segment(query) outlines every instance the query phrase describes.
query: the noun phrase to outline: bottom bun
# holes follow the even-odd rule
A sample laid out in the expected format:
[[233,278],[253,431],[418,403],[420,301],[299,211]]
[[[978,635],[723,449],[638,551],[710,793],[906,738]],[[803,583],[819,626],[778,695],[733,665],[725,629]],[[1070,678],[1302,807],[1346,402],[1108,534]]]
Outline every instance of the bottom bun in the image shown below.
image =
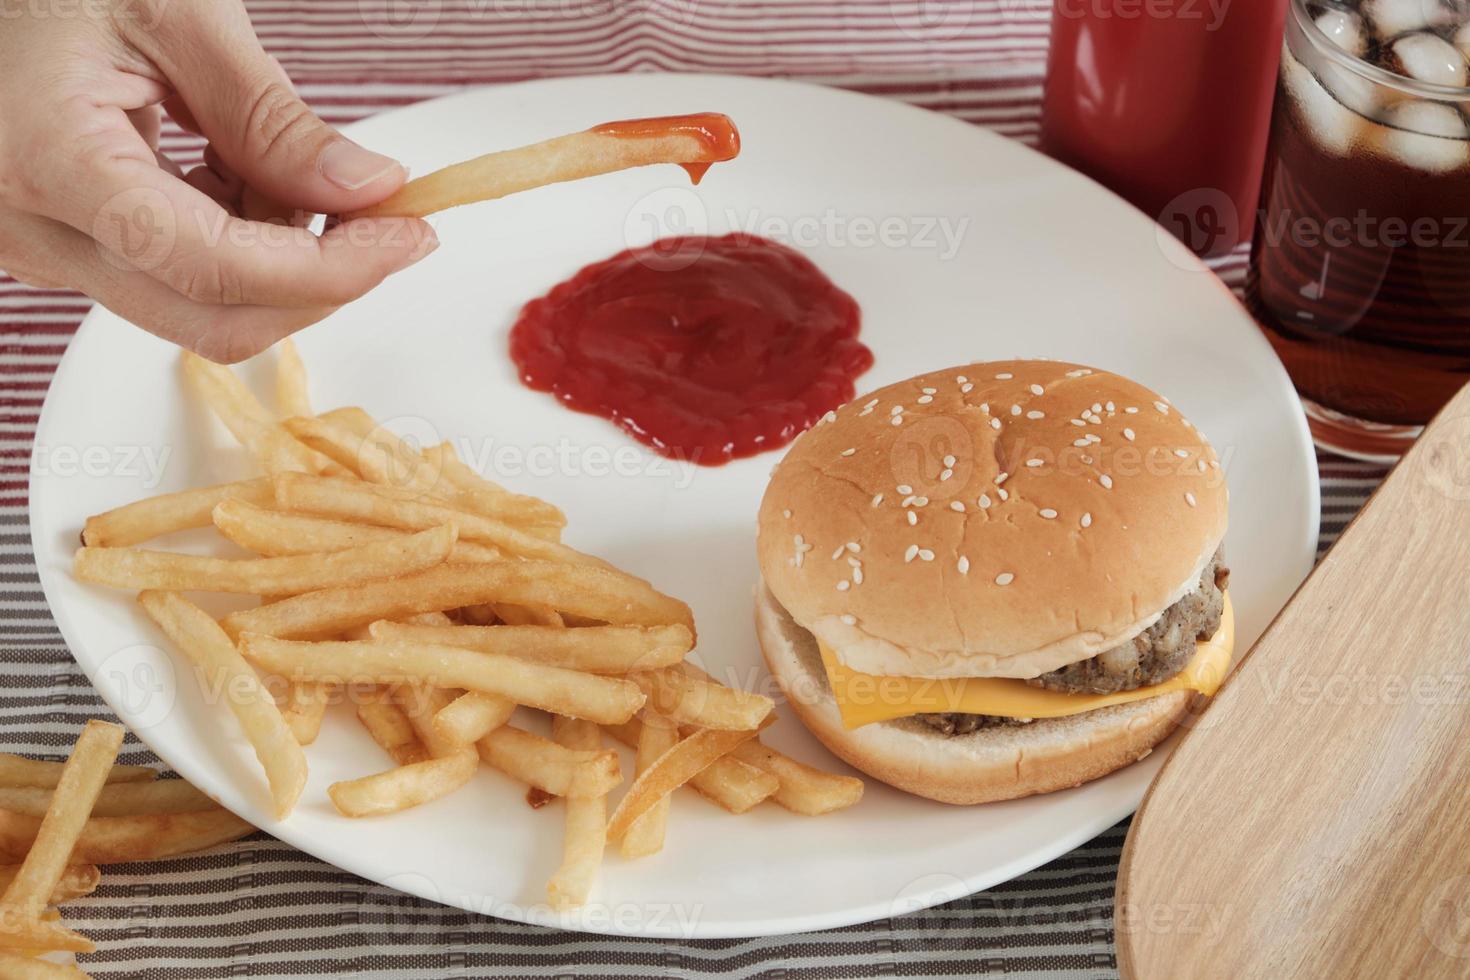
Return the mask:
[[983,728],[969,734],[948,736],[912,718],[868,724],[852,730],[844,727],[813,635],[794,621],[763,584],[759,588],[756,614],[758,638],[769,668],[801,720],[833,753],[855,768],[906,792],[946,803],[971,804],[1005,800],[1072,787],[1111,773],[1144,757],[1176,728],[1195,694],[1182,691],[1065,717],[1038,719],[1026,725]]

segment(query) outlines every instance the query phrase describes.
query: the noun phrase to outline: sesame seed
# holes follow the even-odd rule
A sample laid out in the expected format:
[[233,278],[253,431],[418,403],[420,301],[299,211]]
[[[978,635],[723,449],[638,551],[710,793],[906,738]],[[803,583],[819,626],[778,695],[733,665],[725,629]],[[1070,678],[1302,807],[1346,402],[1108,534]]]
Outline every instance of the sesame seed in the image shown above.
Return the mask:
[[855,625],[856,621],[855,617],[849,614],[845,614],[840,617],[842,623],[846,625]]
[[1095,443],[1101,443],[1103,438],[1097,435],[1089,433],[1085,438],[1090,442]]
[[1176,449],[1173,454],[1180,458],[1188,458],[1189,454],[1188,450],[1182,449]]
[[1197,501],[1194,494],[1191,492],[1185,492],[1184,497],[1189,506],[1193,507],[1197,506]]
[[1089,422],[1096,424],[1100,424],[1102,421],[1101,416],[1094,412],[1088,414],[1086,417]]
[[1167,415],[1169,412],[1169,406],[1161,401],[1154,401],[1154,407],[1161,413]]
[[1084,528],[1090,527],[1092,523],[1092,516],[1090,512],[1085,512],[1080,519],[1080,526]]
[[914,501],[915,505],[919,507],[927,506],[930,500],[925,496],[917,496]]
[[997,492],[999,499],[1003,502],[1008,499],[1008,492],[1003,488],[997,488]]
[[933,387],[925,387],[921,389],[923,394],[928,395],[932,395],[937,393],[937,389]]
[[865,408],[858,413],[860,418],[868,415],[872,413],[873,409],[871,408]]
[[786,509],[782,512],[784,519],[790,519],[792,516],[792,512],[790,509]]
[[1126,439],[1130,441],[1135,441],[1135,434],[1133,429],[1124,427],[1123,434]]
[[967,556],[960,556],[957,562],[957,568],[961,575],[967,575],[970,567],[970,563]]
[[1002,572],[995,579],[995,584],[1002,586],[1006,586],[1012,583],[1015,577],[1013,573],[1007,572]]
[[988,509],[991,505],[991,500],[987,494],[981,494],[977,501],[978,505],[981,509]]
[[919,554],[919,548],[916,544],[912,544],[905,550],[904,559],[905,563],[910,563]]
[[1084,376],[1092,372],[1088,369],[1076,369],[1066,373],[1066,377],[1071,378],[1076,378]]
[[1054,509],[1050,508],[1043,508],[1039,511],[1039,515],[1043,518],[1049,520],[1054,519],[1058,516],[1058,512]]
[[836,420],[836,412],[830,410],[820,419],[824,423],[829,423]]
[[1033,382],[1029,387],[1029,389],[1033,395],[1040,395],[1044,394],[1044,390],[1042,386]]
[[1114,402],[1110,400],[1105,403],[1105,409],[1110,413],[1114,413],[1116,410]]
[[1000,419],[996,418],[992,418],[991,423],[991,427],[996,430],[999,430],[1001,427],[1001,423]]
[[871,506],[875,508],[881,504],[884,496],[881,492],[872,497]]
[[1045,413],[1039,410],[1032,410],[1027,412],[1027,418],[1032,420],[1044,418]]
[[918,521],[917,515],[913,510],[906,511],[908,523],[912,526],[916,525]]
[[847,591],[850,587],[851,583],[847,580],[841,580],[836,583],[836,591]]
[[1017,404],[1013,404],[1011,407],[1011,416],[1019,416],[1021,413],[1021,407]]
[[1101,485],[1106,489],[1111,489],[1113,486],[1113,480],[1109,474],[1102,474],[1099,478]]
[[955,500],[950,503],[950,510],[963,513],[965,509],[963,502]]
[[850,552],[855,554],[861,552],[861,547],[859,543],[855,541],[850,541],[846,543],[845,548]]
[[1219,464],[1218,460],[1211,459],[1209,464],[1211,468],[1215,469],[1219,469]]
[[897,492],[901,494],[912,494],[913,490],[911,486],[906,484],[901,484],[896,487]]
[[994,482],[998,487],[1007,480],[1009,476],[1009,472],[1002,472],[996,475]]
[[1044,465],[1044,461],[1039,458],[1033,458],[1026,461],[1026,466],[1030,468],[1036,468]]
[[1010,380],[1015,376],[1011,373],[1007,372],[1003,372],[995,375],[995,380]]
[[1085,419],[1078,418],[1069,420],[1073,426],[1085,427],[1086,423]]
[[1090,411],[1095,414],[1101,412],[1103,408],[1102,403],[1096,402],[1091,405]]
[[931,549],[920,549],[918,552],[918,556],[921,560],[929,562],[934,560],[935,554]]
[[917,404],[927,404],[932,403],[933,399],[931,395],[921,395],[917,400]]
[[902,413],[904,409],[901,405],[895,405],[891,410],[890,415],[898,415]]
[[903,418],[901,415],[894,415],[891,419],[891,425],[898,426],[902,424]]
[[956,376],[956,383],[963,384],[967,383],[967,377],[963,375]]
[[1085,438],[1079,439],[1073,441],[1074,447],[1085,448],[1090,445],[1090,441]]
[[956,457],[952,455],[947,455],[943,457],[942,462],[945,467],[953,467],[956,463]]
[[861,560],[855,557],[850,556],[846,559],[850,567],[857,569],[861,567]]
[[1081,456],[1081,460],[1084,464],[1089,465],[1093,464],[1094,458],[1090,455],[1085,454]]
[[840,546],[831,554],[831,560],[835,561],[842,557],[844,553],[844,548]]
[[852,575],[852,580],[854,584],[862,584],[864,578],[864,574],[861,568],[854,568]]
[[990,410],[989,402],[982,402],[979,407],[983,413],[989,414]]
[[1136,406],[1131,406],[1124,409],[1125,413],[1130,414],[1136,414],[1140,411]]
[[953,475],[953,469],[947,468],[941,472],[940,477],[941,482],[949,480]]
[[962,394],[967,394],[973,390],[973,384],[969,383],[962,384],[960,389]]
[[853,455],[856,451],[855,447],[844,450],[840,455],[844,457],[849,457]]
[[901,501],[900,507],[910,507],[919,499],[914,495],[910,495]]
[[1197,461],[1197,467],[1199,471],[1203,473],[1207,471],[1207,465],[1204,459],[1202,458]]
[[872,398],[862,406],[866,409],[870,409],[874,407],[879,403],[880,399],[878,398]]

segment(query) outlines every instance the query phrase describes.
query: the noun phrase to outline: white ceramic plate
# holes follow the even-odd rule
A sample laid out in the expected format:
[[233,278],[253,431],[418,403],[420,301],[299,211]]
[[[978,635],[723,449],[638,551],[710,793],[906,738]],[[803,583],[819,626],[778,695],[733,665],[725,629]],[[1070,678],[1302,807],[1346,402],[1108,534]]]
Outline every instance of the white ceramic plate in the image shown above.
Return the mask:
[[[668,231],[744,229],[794,243],[860,301],[877,365],[859,383],[866,390],[936,367],[1018,355],[1065,357],[1120,371],[1167,393],[1212,439],[1227,462],[1233,505],[1228,551],[1243,650],[1308,572],[1318,533],[1315,459],[1292,387],[1254,326],[1218,281],[1140,214],[1096,185],[1015,143],[954,120],[894,103],[816,87],[737,78],[624,75],[548,81],[472,92],[383,115],[351,128],[360,142],[398,155],[416,172],[615,118],[718,109],[739,121],[746,149],[736,164],[717,166],[697,189],[672,166],[566,185],[444,214],[435,222],[444,245],[436,255],[300,337],[320,407],[357,403],[415,438],[457,440],[508,485],[556,501],[570,516],[569,543],[608,558],[689,601],[697,615],[704,664],[767,685],[752,630],[753,519],[773,456],[715,468],[684,467],[648,453],[603,420],[569,412],[518,383],[506,355],[506,332],[521,304],[589,263]],[[560,809],[530,810],[519,787],[488,771],[457,796],[389,818],[351,821],[334,813],[324,789],[387,763],[343,707],[335,710],[309,754],[312,777],[297,812],[283,824],[272,819],[260,774],[233,721],[207,705],[191,675],[176,669],[128,595],[76,585],[66,573],[85,516],[145,495],[244,476],[243,456],[182,390],[174,350],[98,309],[84,323],[55,377],[39,427],[31,494],[33,533],[44,588],[67,643],[109,704],[169,765],[261,828],[340,867],[427,899],[526,922],[635,936],[729,937],[829,928],[928,906],[1009,879],[1077,846],[1135,809],[1163,754],[1076,790],[983,808],[953,809],[871,785],[859,808],[813,820],[770,805],[736,818],[691,795],[678,795],[665,852],[637,863],[609,855],[590,908],[561,917],[544,906],[544,883],[560,858]],[[822,766],[840,766],[789,717],[768,735],[779,748]],[[174,544],[208,547],[202,533]]]

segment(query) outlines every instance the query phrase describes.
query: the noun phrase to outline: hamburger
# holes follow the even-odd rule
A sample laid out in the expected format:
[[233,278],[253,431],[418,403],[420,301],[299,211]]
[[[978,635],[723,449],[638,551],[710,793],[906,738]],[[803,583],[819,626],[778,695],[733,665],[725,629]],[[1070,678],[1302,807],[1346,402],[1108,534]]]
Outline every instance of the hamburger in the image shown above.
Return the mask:
[[759,511],[757,629],[766,662],[800,719],[829,749],[852,766],[900,789],[947,803],[971,804],[1049,792],[1101,777],[1146,755],[1176,727],[1197,697],[1214,693],[1230,666],[1233,625],[1222,553],[1228,494],[1218,456],[1203,435],[1162,396],[1122,376],[1077,364],[1021,360],[974,364],[921,375],[863,396],[827,415],[797,440],[774,471]]

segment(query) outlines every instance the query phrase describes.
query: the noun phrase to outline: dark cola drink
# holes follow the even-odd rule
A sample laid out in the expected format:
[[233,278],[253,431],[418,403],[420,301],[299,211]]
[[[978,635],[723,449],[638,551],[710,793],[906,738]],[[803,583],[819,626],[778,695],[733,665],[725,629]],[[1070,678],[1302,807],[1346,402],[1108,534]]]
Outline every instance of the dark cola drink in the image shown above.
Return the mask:
[[1294,0],[1289,13],[1247,288],[1248,301],[1300,392],[1317,442],[1355,456],[1394,459],[1470,375],[1470,116],[1470,0]]

